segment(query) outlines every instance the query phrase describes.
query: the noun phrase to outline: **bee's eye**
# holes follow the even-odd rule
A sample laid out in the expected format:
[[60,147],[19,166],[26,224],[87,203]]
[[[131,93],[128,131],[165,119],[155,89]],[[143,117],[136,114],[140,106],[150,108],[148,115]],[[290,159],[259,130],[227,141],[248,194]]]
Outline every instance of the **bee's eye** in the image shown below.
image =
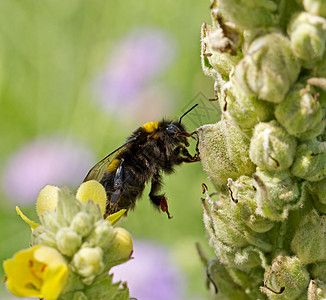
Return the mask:
[[177,126],[173,124],[169,124],[168,126],[167,124],[166,130],[168,134],[172,134],[171,135],[176,133],[180,131],[178,127]]

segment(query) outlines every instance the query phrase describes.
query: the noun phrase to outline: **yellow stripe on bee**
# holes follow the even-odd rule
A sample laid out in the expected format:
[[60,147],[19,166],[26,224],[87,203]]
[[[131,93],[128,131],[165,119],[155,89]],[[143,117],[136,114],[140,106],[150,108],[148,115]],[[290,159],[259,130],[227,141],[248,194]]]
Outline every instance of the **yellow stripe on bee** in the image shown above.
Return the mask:
[[108,172],[112,172],[116,171],[117,167],[118,168],[120,161],[119,159],[114,159],[108,166],[106,170]]
[[160,122],[149,122],[145,124],[141,127],[147,132],[150,133],[157,129],[158,129],[159,123]]

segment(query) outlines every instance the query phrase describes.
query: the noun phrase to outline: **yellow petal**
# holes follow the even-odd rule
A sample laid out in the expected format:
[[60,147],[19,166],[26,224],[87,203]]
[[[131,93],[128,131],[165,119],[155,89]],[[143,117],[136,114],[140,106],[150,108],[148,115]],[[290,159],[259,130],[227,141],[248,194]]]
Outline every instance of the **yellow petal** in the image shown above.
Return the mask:
[[123,215],[126,211],[126,209],[122,209],[117,212],[108,216],[106,219],[107,220],[111,222],[111,225],[113,225],[118,222],[118,221]]
[[22,212],[18,207],[17,205],[16,207],[16,211],[17,213],[23,220],[24,221],[30,225],[32,232],[36,227],[40,226],[40,225],[32,221],[22,213]]
[[3,264],[4,270],[7,276],[7,286],[11,293],[17,296],[22,297],[31,297],[33,296],[42,298],[43,296],[40,291],[42,283],[42,279],[35,275],[35,273],[31,272],[31,266],[35,269],[34,261],[34,251],[41,246],[37,246],[29,249],[22,250],[16,253],[12,259],[5,260]]
[[98,204],[99,204],[102,214],[104,214],[105,213],[107,196],[106,198],[106,192],[103,186],[98,182],[94,180],[90,180],[81,184],[77,191],[76,198],[82,202],[82,203],[86,203],[89,199]]
[[7,278],[7,286],[11,293],[20,297],[32,297],[45,298],[48,300],[53,300],[57,299],[65,285],[68,274],[68,267],[64,258],[58,251],[53,248],[41,245],[22,250],[16,253],[13,258],[5,261],[3,265]]
[[60,265],[57,265],[49,266],[46,271],[44,277],[44,283],[42,287],[41,292],[42,293],[44,298],[48,300],[53,300],[57,299],[65,285],[68,273],[68,266],[59,264]]
[[43,284],[41,288],[41,292],[44,298],[48,300],[56,299],[60,294],[65,284],[66,279],[68,274],[68,267],[62,255],[58,251],[53,248],[43,246],[35,251],[34,256],[35,259],[40,262],[47,266],[45,269],[43,277]]
[[54,211],[57,206],[59,191],[60,190],[57,186],[46,185],[40,192],[37,199],[36,205],[36,209],[37,213],[39,216],[47,210],[51,210]]
[[65,264],[65,260],[61,254],[55,249],[47,246],[42,246],[35,250],[34,255],[35,259],[43,263],[48,264]]

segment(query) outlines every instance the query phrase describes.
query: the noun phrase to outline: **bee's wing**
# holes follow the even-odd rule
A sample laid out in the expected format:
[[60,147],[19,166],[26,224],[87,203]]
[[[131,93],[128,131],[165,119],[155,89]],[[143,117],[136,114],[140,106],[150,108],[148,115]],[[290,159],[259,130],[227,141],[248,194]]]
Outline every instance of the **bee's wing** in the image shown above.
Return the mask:
[[100,181],[109,165],[111,163],[113,154],[118,155],[118,154],[125,146],[129,144],[133,141],[135,140],[135,138],[131,138],[133,139],[130,139],[124,144],[109,154],[95,165],[92,168],[88,173],[85,178],[83,182],[88,182],[86,181],[93,180]]

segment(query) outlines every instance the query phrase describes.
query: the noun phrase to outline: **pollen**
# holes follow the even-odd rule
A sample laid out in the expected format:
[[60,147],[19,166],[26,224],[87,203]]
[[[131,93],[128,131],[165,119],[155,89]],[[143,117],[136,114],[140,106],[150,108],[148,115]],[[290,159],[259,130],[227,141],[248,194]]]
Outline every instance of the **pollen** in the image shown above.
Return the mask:
[[157,129],[158,129],[159,122],[149,122],[145,124],[141,127],[147,132],[150,133]]
[[157,132],[153,135],[152,136],[153,139],[158,139],[160,136],[159,132]]
[[108,172],[114,172],[118,167],[120,161],[118,160],[120,159],[114,159],[108,166],[106,170]]

